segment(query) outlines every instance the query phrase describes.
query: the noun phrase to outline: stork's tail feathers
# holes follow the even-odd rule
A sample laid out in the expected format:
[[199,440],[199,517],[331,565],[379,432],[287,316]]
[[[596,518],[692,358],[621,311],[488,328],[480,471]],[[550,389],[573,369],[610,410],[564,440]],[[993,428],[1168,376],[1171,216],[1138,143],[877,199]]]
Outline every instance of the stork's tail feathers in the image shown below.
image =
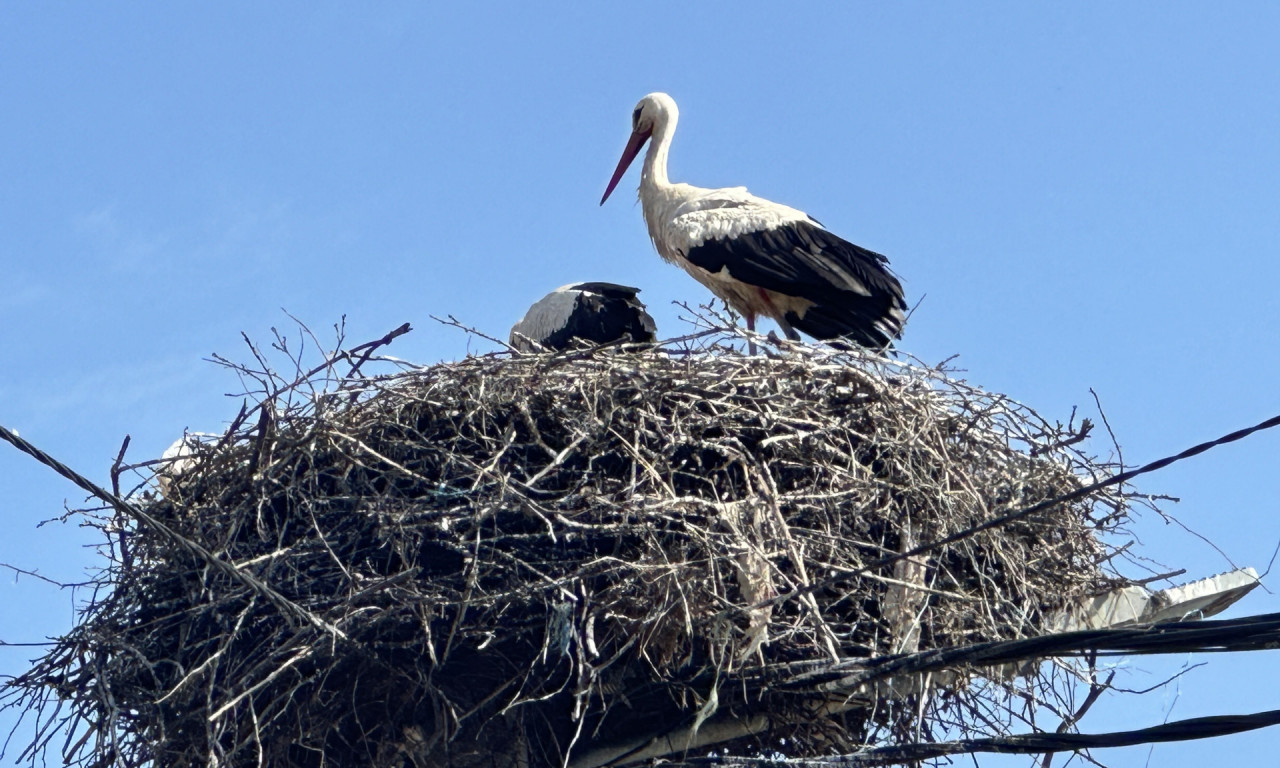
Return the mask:
[[883,295],[848,301],[840,306],[816,305],[811,307],[801,316],[789,311],[786,321],[796,329],[814,338],[830,341],[846,339],[864,347],[875,349],[884,349],[901,336],[905,315],[895,296]]

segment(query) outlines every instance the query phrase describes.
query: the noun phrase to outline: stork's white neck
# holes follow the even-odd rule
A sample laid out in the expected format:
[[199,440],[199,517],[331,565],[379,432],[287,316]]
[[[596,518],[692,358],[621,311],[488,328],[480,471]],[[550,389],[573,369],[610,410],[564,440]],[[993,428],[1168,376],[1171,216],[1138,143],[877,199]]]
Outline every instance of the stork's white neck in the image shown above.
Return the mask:
[[670,186],[667,170],[669,150],[678,120],[678,112],[673,101],[667,109],[661,112],[656,119],[644,163],[641,182],[641,196],[644,197],[644,189],[662,189]]

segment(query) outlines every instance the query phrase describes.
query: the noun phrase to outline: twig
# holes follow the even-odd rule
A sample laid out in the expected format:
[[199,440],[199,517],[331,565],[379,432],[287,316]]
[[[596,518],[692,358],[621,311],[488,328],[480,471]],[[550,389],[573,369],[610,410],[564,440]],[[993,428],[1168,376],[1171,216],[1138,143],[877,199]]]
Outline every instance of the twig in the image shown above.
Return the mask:
[[1120,469],[1124,470],[1124,462],[1122,449],[1106,414],[1101,404],[1100,398],[1094,389],[1090,386],[1089,391],[1093,398],[1096,406],[1113,445],[1116,451],[1117,459]]
[[1131,583],[1135,585],[1144,585],[1159,581],[1166,580],[1186,574],[1187,570],[1184,568],[1168,572],[1155,575],[1141,579],[1132,580]]
[[404,323],[396,329],[390,332],[379,339],[351,349],[348,355],[360,352],[360,357],[352,366],[346,377],[351,379],[357,374],[364,363],[368,361],[375,350],[383,346],[389,345],[394,339],[411,331],[412,329],[409,323]]
[[1087,418],[1082,420],[1079,430],[1070,436],[1064,439],[1057,440],[1046,445],[1033,447],[1027,454],[1034,457],[1067,447],[1078,444],[1086,440],[1092,431],[1093,423]]
[[121,467],[123,459],[131,440],[130,435],[126,434],[122,442],[121,446],[112,466],[110,473],[113,493],[117,496],[120,496],[119,478],[121,473]]
[[35,571],[25,569],[6,563],[0,563],[0,567],[9,569],[16,574],[28,576],[45,582],[51,585],[61,588],[82,587],[92,584],[93,582],[64,583],[54,580],[42,575]]
[[443,319],[434,315],[429,315],[430,318],[441,324],[459,329],[470,335],[479,337],[494,343],[509,351],[518,351],[507,342],[484,333],[472,327],[465,325],[459,321],[452,315],[447,315],[447,319]]

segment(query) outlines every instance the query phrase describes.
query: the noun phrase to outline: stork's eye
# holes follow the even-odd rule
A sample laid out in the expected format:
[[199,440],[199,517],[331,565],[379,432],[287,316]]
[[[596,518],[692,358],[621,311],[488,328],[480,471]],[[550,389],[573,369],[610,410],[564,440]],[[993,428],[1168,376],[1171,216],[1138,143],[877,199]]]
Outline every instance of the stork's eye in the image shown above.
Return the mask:
[[642,111],[642,107],[637,107],[633,112],[632,120],[633,124],[633,129],[638,127],[640,122]]

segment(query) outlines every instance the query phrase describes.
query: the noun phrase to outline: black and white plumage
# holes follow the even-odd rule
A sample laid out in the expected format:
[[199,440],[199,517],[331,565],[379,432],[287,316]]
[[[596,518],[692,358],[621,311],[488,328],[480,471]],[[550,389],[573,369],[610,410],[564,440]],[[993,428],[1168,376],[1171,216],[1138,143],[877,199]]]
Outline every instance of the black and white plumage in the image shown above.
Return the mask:
[[845,339],[873,348],[883,348],[901,334],[906,308],[901,285],[887,267],[887,258],[837,237],[804,212],[751,195],[744,187],[706,189],[667,180],[667,157],[679,114],[674,100],[663,92],[646,95],[632,113],[633,132],[601,201],[602,205],[646,142],[653,139],[644,161],[639,193],[647,228],[659,255],[682,268],[745,318],[749,329],[754,330],[757,315],[773,317],[790,339],[798,339],[797,329],[820,339]]
[[597,344],[624,342],[646,343],[655,341],[656,326],[652,318],[645,310],[645,305],[637,298],[638,288],[600,282],[588,282],[564,286],[548,294],[533,305],[522,319],[511,328],[510,345],[524,352],[535,349],[531,342],[548,349],[563,350],[572,346],[576,340]]

